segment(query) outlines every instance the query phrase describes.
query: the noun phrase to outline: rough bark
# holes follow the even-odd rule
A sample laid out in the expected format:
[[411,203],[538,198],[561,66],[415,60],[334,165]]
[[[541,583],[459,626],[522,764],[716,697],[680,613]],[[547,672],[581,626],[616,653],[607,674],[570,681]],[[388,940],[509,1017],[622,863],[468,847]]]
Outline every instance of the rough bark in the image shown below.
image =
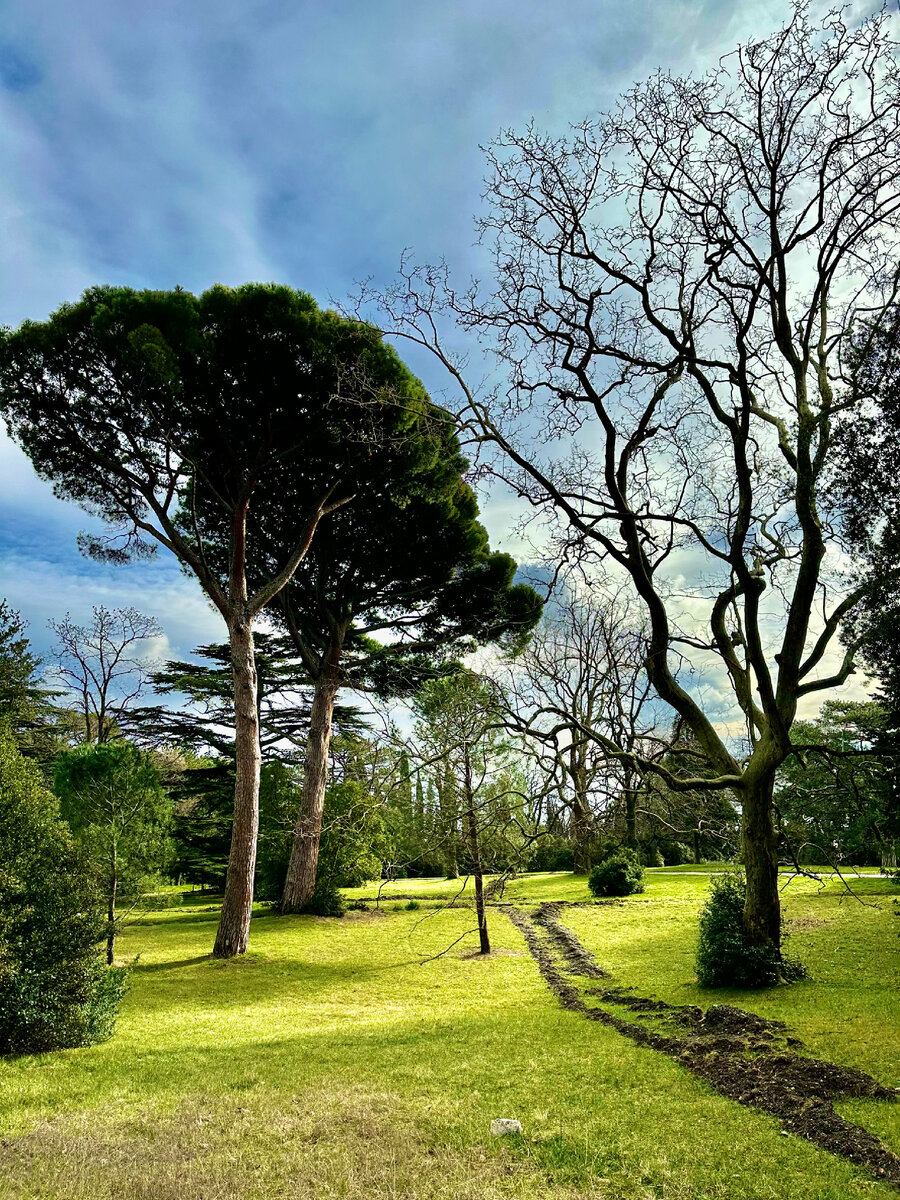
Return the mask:
[[748,937],[754,945],[780,947],[781,935],[781,915],[778,885],[778,835],[775,828],[773,802],[774,776],[768,775],[751,783],[740,795],[742,806],[742,847],[746,879],[746,898],[744,910],[744,926]]
[[624,792],[626,835],[626,845],[634,849],[637,848],[636,818],[637,800],[635,791],[631,784],[631,778],[627,777]]
[[245,610],[229,620],[229,633],[235,696],[235,796],[233,828],[224,899],[213,953],[214,957],[225,958],[244,953],[247,948],[252,907],[259,818],[259,794],[261,759],[259,736],[256,669],[251,617]]
[[483,876],[475,808],[471,763],[467,752],[464,763],[465,813],[466,827],[469,856],[471,860],[474,883],[476,910],[481,954],[489,954],[491,950],[487,926],[484,896]]
[[324,804],[327,783],[334,704],[340,681],[336,665],[332,663],[324,668],[316,682],[306,749],[304,780],[300,811],[294,828],[291,854],[281,904],[282,913],[298,913],[311,899],[315,889]]
[[587,874],[591,866],[590,858],[591,840],[593,833],[593,821],[587,794],[586,746],[582,743],[572,746],[570,754],[570,772],[573,788],[572,823],[574,870],[575,874]]

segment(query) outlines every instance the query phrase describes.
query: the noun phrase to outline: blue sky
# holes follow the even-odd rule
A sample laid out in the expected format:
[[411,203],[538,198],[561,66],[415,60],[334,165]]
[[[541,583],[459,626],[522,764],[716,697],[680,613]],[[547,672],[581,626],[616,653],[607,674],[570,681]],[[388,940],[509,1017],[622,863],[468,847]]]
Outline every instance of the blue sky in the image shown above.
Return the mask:
[[[0,41],[0,322],[42,317],[95,282],[200,290],[212,284],[274,279],[310,291],[322,302],[345,296],[362,276],[388,281],[405,246],[424,259],[444,255],[460,276],[480,271],[472,218],[479,211],[483,165],[479,144],[529,119],[554,130],[603,108],[632,81],[663,65],[681,71],[707,67],[739,40],[778,27],[789,10],[781,0],[654,0],[624,4],[616,0],[458,0],[454,3],[401,0],[199,0],[135,4],[97,0],[6,3]],[[56,500],[14,445],[0,441],[0,590],[31,622],[32,639],[40,651],[51,645],[45,622],[68,611],[83,620],[93,603],[132,604],[158,616],[174,653],[221,635],[218,618],[172,561],[108,569],[80,558],[74,537],[89,521],[74,506]],[[496,544],[505,539],[509,508],[498,496],[486,504],[486,519]]]

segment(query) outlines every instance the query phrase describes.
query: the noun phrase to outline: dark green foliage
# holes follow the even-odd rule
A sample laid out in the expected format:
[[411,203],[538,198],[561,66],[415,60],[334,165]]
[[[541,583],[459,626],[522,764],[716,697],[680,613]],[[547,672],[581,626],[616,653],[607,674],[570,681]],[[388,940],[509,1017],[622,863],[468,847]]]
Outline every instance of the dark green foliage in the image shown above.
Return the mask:
[[643,869],[635,852],[629,848],[623,847],[593,867],[588,878],[588,888],[596,897],[625,896],[644,891]]
[[325,917],[343,917],[346,910],[345,902],[337,885],[330,879],[318,879],[315,890],[311,898],[303,907],[302,911],[307,914]]
[[698,983],[706,987],[760,988],[804,978],[805,971],[801,964],[782,955],[777,946],[760,947],[750,943],[744,932],[743,913],[746,895],[746,881],[741,873],[728,873],[713,878],[708,898],[700,914],[696,964]]
[[[852,863],[856,865],[877,865],[889,860],[900,833],[900,810],[894,778],[895,766],[891,712],[878,702],[826,701],[814,722],[795,722],[792,731],[793,754],[780,768],[776,797],[785,838],[801,863]],[[804,745],[824,748],[804,751]]]
[[539,839],[525,865],[527,871],[543,872],[560,871],[572,871],[574,867],[574,858],[572,845],[570,840],[561,836],[549,835]]
[[682,842],[672,840],[664,843],[661,848],[664,866],[676,866],[693,862],[692,850]]
[[60,729],[56,726],[60,715],[51,703],[58,694],[40,686],[39,674],[41,661],[32,653],[29,640],[24,634],[28,623],[4,600],[0,600],[0,722],[14,733],[19,747],[30,757],[45,761],[55,753],[60,739]]
[[39,769],[20,755],[10,734],[0,731],[0,1053],[32,1053],[90,1044],[107,1038],[112,1032],[119,1001],[125,988],[125,972],[104,967],[96,946],[107,931],[102,899],[86,862],[58,814],[55,800],[43,786]]

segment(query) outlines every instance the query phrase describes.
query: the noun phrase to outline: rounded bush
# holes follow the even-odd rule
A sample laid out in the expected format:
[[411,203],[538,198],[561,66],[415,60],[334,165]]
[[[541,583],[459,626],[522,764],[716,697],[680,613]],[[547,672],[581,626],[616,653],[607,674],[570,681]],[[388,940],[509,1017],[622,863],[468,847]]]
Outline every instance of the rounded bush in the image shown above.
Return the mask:
[[696,966],[698,981],[704,987],[762,988],[804,977],[806,972],[800,963],[786,957],[774,946],[762,947],[754,945],[747,939],[743,923],[743,911],[746,894],[746,881],[741,873],[727,873],[713,879],[708,898],[700,914]]
[[303,913],[326,917],[343,917],[346,911],[346,905],[342,893],[335,883],[329,880],[317,880],[313,895],[302,910]]
[[588,888],[596,897],[625,896],[644,891],[643,869],[634,851],[624,847],[602,861],[593,868],[588,878]]

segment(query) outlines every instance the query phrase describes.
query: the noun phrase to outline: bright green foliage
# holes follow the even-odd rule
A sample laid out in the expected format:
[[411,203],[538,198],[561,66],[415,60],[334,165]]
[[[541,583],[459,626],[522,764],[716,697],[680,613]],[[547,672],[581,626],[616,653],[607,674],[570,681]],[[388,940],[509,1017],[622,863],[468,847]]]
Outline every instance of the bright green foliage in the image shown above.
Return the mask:
[[61,813],[96,871],[108,905],[108,944],[111,955],[114,942],[117,905],[134,906],[145,892],[153,888],[170,855],[169,830],[173,810],[158,771],[149,756],[130,743],[119,741],[84,744],[59,756],[54,770],[54,789],[60,800]]
[[708,898],[700,914],[696,964],[698,983],[706,987],[761,988],[801,978],[806,974],[801,964],[783,956],[777,947],[761,947],[751,944],[744,933],[743,912],[746,895],[746,884],[742,874],[730,872],[713,878]]
[[96,947],[105,930],[102,901],[88,865],[59,816],[54,798],[43,786],[39,769],[20,755],[10,734],[0,731],[0,1054],[25,1053],[91,1044],[110,1036],[125,983],[124,972],[103,967]]
[[629,848],[623,847],[593,867],[588,878],[588,888],[596,897],[625,896],[644,892],[643,869],[636,853]]

